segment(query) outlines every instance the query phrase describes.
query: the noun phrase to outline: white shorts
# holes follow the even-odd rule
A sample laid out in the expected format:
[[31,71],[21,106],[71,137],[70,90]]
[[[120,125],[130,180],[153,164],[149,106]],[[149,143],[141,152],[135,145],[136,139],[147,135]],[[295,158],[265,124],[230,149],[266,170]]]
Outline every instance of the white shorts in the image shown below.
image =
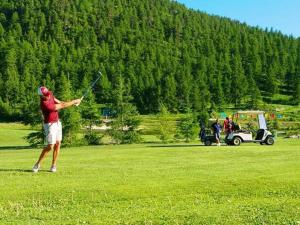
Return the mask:
[[44,123],[44,129],[46,137],[46,140],[47,144],[54,144],[58,141],[61,141],[62,139],[62,125],[60,121],[53,123]]

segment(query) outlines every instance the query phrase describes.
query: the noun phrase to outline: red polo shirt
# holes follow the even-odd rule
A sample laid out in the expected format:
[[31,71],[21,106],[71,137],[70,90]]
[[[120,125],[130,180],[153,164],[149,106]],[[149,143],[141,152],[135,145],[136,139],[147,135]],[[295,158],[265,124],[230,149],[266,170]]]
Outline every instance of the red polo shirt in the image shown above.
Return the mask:
[[55,104],[54,97],[52,93],[50,93],[50,95],[49,99],[45,99],[41,98],[40,106],[43,114],[44,119],[44,123],[53,123],[58,122],[59,119],[58,112],[59,111],[55,110]]

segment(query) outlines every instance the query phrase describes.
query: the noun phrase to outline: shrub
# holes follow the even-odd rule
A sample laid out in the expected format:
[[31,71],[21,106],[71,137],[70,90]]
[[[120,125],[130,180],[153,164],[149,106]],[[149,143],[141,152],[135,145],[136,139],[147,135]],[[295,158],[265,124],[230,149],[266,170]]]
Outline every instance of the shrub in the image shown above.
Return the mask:
[[108,133],[111,137],[114,142],[118,144],[125,144],[138,143],[141,141],[141,137],[140,132],[138,128],[141,122],[139,118],[138,120],[137,114],[138,116],[136,109],[133,105],[129,104],[125,104],[127,105],[123,105],[123,109],[122,110],[108,125],[112,128],[108,130]]
[[172,125],[170,117],[170,114],[166,107],[162,104],[160,106],[160,112],[157,116],[157,118],[159,122],[159,126],[157,132],[157,137],[164,143],[169,143],[173,135]]
[[184,115],[184,116],[178,123],[176,127],[177,129],[177,135],[178,133],[180,138],[181,137],[186,141],[184,142],[189,142],[194,139],[197,135],[198,131],[198,124],[197,124],[195,116],[190,112]]
[[95,132],[87,132],[84,136],[84,138],[86,141],[88,145],[98,145],[102,144],[102,141],[103,135],[101,135]]
[[33,132],[31,133],[26,136],[25,138],[32,148],[33,147],[38,147],[43,145],[44,143],[44,134],[43,130],[39,130],[41,131]]

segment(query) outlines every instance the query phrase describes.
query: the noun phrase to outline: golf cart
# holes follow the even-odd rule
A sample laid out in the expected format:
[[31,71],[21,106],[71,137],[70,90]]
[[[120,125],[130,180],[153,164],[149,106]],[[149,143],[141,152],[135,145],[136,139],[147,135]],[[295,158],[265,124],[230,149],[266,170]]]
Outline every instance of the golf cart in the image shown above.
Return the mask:
[[204,126],[202,129],[202,126],[199,134],[199,137],[202,143],[203,143],[207,146],[209,146],[216,142],[216,139],[214,135],[212,134],[210,129],[206,129]]
[[[211,129],[206,128],[205,125],[201,125],[201,127],[199,135],[199,139],[200,139],[202,143],[204,143],[205,146],[210,146],[213,144],[211,143],[216,143],[216,138],[213,134]],[[214,119],[213,121],[215,121]]]
[[237,125],[234,125],[234,127],[233,132],[232,132],[225,138],[225,142],[229,145],[233,145],[238,146],[243,142],[247,142],[258,143],[262,144],[273,145],[275,141],[274,137],[271,132],[267,130],[266,119],[265,121],[264,112],[262,111],[239,111],[233,115],[233,120],[236,119],[233,124],[238,124],[237,121],[240,117],[241,118],[248,116],[251,116],[251,118],[256,119],[258,123],[258,128],[259,128],[256,133],[256,137],[254,138],[252,134],[256,132],[252,130],[245,130],[241,129],[241,127]]

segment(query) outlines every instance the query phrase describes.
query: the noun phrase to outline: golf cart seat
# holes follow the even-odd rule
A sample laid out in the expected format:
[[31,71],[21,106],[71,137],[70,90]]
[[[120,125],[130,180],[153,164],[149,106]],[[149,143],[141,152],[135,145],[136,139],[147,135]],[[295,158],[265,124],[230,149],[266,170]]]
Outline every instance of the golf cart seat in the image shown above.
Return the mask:
[[233,127],[233,131],[240,131],[241,129],[240,125],[236,124],[234,124]]
[[257,134],[255,140],[262,140],[264,135],[265,131],[264,129],[259,129],[257,132]]

